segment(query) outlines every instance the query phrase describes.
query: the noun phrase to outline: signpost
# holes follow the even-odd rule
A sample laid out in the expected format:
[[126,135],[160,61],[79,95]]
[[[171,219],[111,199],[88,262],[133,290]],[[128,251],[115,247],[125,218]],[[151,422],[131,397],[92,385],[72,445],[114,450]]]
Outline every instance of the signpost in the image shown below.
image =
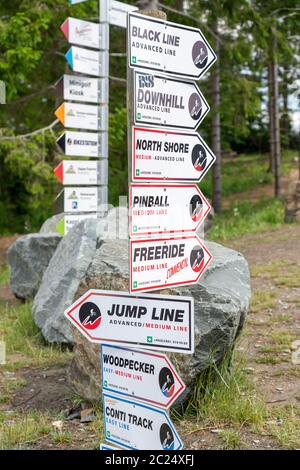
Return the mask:
[[156,75],[152,75],[152,71],[142,72],[134,71],[134,116],[135,124],[146,124],[154,126],[167,127],[195,130],[203,120],[210,109],[208,104],[196,84],[192,82],[187,82]]
[[104,157],[104,149],[107,145],[107,133],[78,132],[71,131],[67,131],[61,135],[57,141],[57,143],[62,150],[66,156],[91,157]]
[[198,133],[185,133],[153,128],[132,127],[132,177],[133,181],[144,181],[187,182],[199,182],[204,177],[215,161],[215,156]]
[[104,416],[105,424],[104,432],[106,440],[115,444],[120,445],[128,449],[137,450],[145,449],[154,450],[163,450],[167,451],[174,450],[178,450],[182,448],[182,443],[172,422],[165,411],[142,404],[133,401],[115,397],[104,393],[103,396]]
[[106,79],[102,78],[102,79],[80,76],[68,75],[65,74],[58,82],[57,87],[58,95],[62,97],[64,100],[77,101],[98,104],[103,104],[104,87],[107,86]]
[[106,118],[107,108],[104,106],[100,106],[81,104],[69,102],[65,102],[56,110],[55,114],[62,124],[66,127],[81,129],[93,130],[95,131],[101,129],[105,130],[104,126],[106,125],[105,116]]
[[110,24],[124,28],[127,28],[127,14],[132,11],[136,10],[136,7],[119,1],[112,0],[110,1],[109,10],[109,22]]
[[157,238],[130,240],[130,293],[149,291],[183,285],[193,284],[197,283],[201,275],[207,267],[213,257],[196,234],[183,237],[165,238],[166,237]]
[[62,184],[67,185],[88,185],[107,184],[107,160],[96,161],[70,160],[66,160],[61,162],[55,169],[54,172]]
[[103,391],[119,395],[136,400],[140,400],[149,404],[167,409],[168,410],[185,389],[185,385],[180,378],[166,355],[108,345],[102,345],[101,351],[102,387]]
[[90,48],[99,49],[101,44],[102,35],[101,26],[98,24],[74,18],[68,17],[61,26],[61,30],[65,36],[69,43],[81,46],[85,46]]
[[191,79],[199,79],[211,66],[216,60],[216,56],[206,39],[199,29],[194,28],[140,15],[136,13],[129,13],[128,41],[129,47],[128,53],[129,55],[129,66],[154,70]]
[[189,354],[193,352],[194,344],[193,331],[194,333],[193,299],[188,297],[155,295],[148,294],[135,296],[122,292],[112,291],[90,290],[79,299],[65,311],[65,315],[80,332],[84,334],[89,341],[96,343],[110,343],[142,348],[184,353]]
[[99,195],[98,192],[100,188],[96,187],[92,187],[66,187],[64,190],[64,212],[97,212],[98,200]]
[[68,51],[65,56],[70,67],[75,72],[86,74],[94,76],[100,76],[104,77],[107,76],[107,71],[105,66],[106,62],[103,52],[81,48],[76,46],[72,46]]
[[187,185],[173,184],[164,185],[162,184],[131,184],[129,188],[130,192],[129,198],[130,214],[130,236],[135,237],[156,235],[161,233],[166,234],[173,234],[189,232],[195,232],[199,227],[211,209],[210,205],[196,185],[192,184]]

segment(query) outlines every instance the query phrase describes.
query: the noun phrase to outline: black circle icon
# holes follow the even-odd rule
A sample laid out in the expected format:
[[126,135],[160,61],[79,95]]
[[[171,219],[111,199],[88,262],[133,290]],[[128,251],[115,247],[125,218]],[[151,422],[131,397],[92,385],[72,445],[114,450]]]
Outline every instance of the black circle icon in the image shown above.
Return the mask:
[[163,423],[160,429],[160,439],[162,447],[165,450],[174,450],[174,436],[172,431],[170,427],[167,423]]
[[202,111],[202,101],[200,96],[196,93],[192,93],[192,94],[189,99],[189,111],[191,116],[193,120],[197,120],[200,118]]
[[198,145],[195,145],[192,151],[192,162],[195,169],[196,170],[200,172],[204,170],[206,168],[207,162],[207,156],[205,148],[200,144],[196,144]]
[[195,65],[198,69],[202,69],[207,65],[208,59],[208,51],[206,45],[201,41],[197,41],[194,45],[192,51],[192,55],[193,61]]
[[169,398],[173,396],[175,389],[175,383],[173,375],[171,371],[168,367],[163,367],[160,372],[159,375],[159,383],[160,389],[165,396]]
[[204,252],[200,245],[198,245],[193,248],[193,249],[190,256],[190,264],[192,269],[196,272],[200,272],[203,267],[204,263]]
[[190,215],[192,219],[194,222],[198,222],[200,219],[202,215],[203,209],[203,202],[201,198],[198,194],[195,194],[192,198],[190,202]]
[[86,302],[80,307],[79,314],[79,318],[80,322],[85,329],[92,330],[96,328],[100,325],[101,321],[101,313],[99,307],[95,304],[91,302]]

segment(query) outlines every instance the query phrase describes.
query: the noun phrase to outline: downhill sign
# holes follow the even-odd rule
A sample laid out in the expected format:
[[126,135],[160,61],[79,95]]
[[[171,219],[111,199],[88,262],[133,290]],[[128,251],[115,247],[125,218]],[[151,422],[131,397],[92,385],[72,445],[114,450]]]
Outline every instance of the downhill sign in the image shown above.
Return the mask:
[[107,139],[107,134],[105,133],[79,132],[71,131],[67,131],[58,138],[57,143],[66,156],[91,157],[97,157],[101,156],[102,150],[105,144],[105,139]]
[[86,46],[92,48],[99,49],[101,42],[101,26],[98,24],[70,17],[65,20],[65,21],[61,26],[61,30],[65,36],[69,43],[81,46]]
[[199,29],[194,28],[170,22],[143,16],[133,12],[129,16],[128,38],[129,50],[129,67],[145,68],[196,80],[200,78],[211,66],[217,60],[216,55]]
[[70,67],[75,72],[86,74],[94,76],[106,76],[106,69],[105,65],[104,54],[98,51],[81,48],[76,46],[72,46],[66,54],[65,56]]
[[106,184],[106,179],[105,177],[107,169],[107,160],[97,161],[71,160],[63,160],[54,170],[54,172],[63,185],[89,185]]
[[193,298],[180,296],[145,295],[135,296],[122,292],[112,291],[90,290],[81,297],[65,311],[65,315],[72,323],[86,338],[95,343],[108,343],[121,344],[134,347],[192,354],[194,347],[194,303]]
[[157,184],[130,184],[129,189],[130,227],[130,236],[133,237],[156,235],[161,233],[166,234],[190,232],[195,232],[199,227],[211,209],[210,205],[196,185],[191,184],[187,185],[171,184],[167,185]]
[[64,190],[64,212],[96,212],[98,203],[98,187],[66,187]]
[[132,177],[133,181],[159,181],[198,182],[204,177],[215,161],[215,156],[200,136],[196,133],[190,133],[174,132],[161,129],[133,127],[132,134]]
[[103,102],[103,88],[105,85],[105,79],[99,79],[88,77],[69,75],[65,74],[59,81],[57,84],[58,95],[64,98],[62,100],[76,101],[92,103],[99,104]]
[[107,108],[104,106],[100,106],[81,104],[77,103],[65,102],[56,110],[55,115],[65,127],[92,130],[99,130],[99,120],[102,125],[105,121],[105,113],[107,112]]
[[160,409],[150,407],[143,404],[132,401],[114,397],[104,393],[103,396],[104,420],[104,433],[106,440],[115,444],[120,445],[128,449],[137,450],[147,449],[152,450],[163,450],[168,451],[181,449],[183,445],[172,422],[166,412]]
[[136,71],[134,73],[134,119],[136,124],[147,124],[155,126],[171,127],[175,128],[195,130],[206,116],[210,109],[208,104],[195,83],[190,82],[186,82],[151,74],[151,72],[143,73]]
[[185,389],[185,385],[180,378],[166,355],[162,354],[118,347],[110,345],[102,345],[101,352],[102,382],[102,387],[103,391],[127,397],[145,402],[167,409],[172,405]]
[[201,275],[206,269],[212,258],[212,256],[208,249],[204,246],[197,235],[181,237],[138,240],[130,240],[130,293],[149,291],[177,286],[197,283]]

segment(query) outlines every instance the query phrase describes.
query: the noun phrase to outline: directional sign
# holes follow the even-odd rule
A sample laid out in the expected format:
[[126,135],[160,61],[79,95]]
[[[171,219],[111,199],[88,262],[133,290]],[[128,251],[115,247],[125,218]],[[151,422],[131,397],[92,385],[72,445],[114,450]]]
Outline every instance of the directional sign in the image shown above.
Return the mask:
[[130,237],[148,236],[162,233],[167,234],[190,232],[195,232],[199,227],[211,209],[210,205],[196,185],[191,184],[187,185],[171,184],[167,185],[157,184],[131,184],[129,188],[130,206]]
[[91,218],[96,219],[98,214],[94,213],[95,214],[89,213],[91,214],[71,215],[65,215],[56,226],[56,231],[62,235],[63,236],[65,236],[75,225],[83,220],[85,220]]
[[89,157],[97,157],[101,156],[104,140],[107,139],[107,135],[105,133],[79,132],[67,131],[58,138],[57,143],[64,153],[64,154],[68,156]]
[[136,124],[147,124],[157,126],[170,127],[184,129],[196,129],[209,111],[209,106],[199,89],[195,83],[180,81],[148,73],[134,72],[134,118]]
[[182,449],[182,443],[172,422],[165,411],[132,401],[115,397],[104,393],[103,396],[104,420],[104,432],[106,440],[129,449],[138,450],[146,449],[147,450],[162,450],[169,451]]
[[98,49],[100,48],[102,32],[101,34],[101,26],[98,24],[70,17],[65,20],[65,21],[61,26],[61,30],[65,36],[68,41],[72,44]]
[[69,2],[69,4],[73,5],[87,1],[88,0],[68,0]]
[[129,51],[128,55],[130,67],[146,68],[187,78],[198,79],[206,72],[217,59],[216,55],[199,29],[148,17],[143,16],[135,13],[129,13],[129,20],[128,37]]
[[65,311],[65,315],[86,338],[95,343],[118,343],[142,349],[152,349],[191,354],[194,349],[194,302],[192,297],[152,295],[133,296],[123,292],[112,291],[90,290],[79,299]]
[[135,10],[138,8],[131,5],[117,1],[113,0],[111,0],[110,4],[109,17],[109,22],[110,24],[124,28],[127,28],[127,13]]
[[83,187],[85,188],[77,187],[68,187],[64,189],[64,212],[93,212],[97,211],[98,195],[98,187]]
[[100,450],[117,451],[123,450],[121,449],[104,443],[101,443],[100,446]]
[[66,58],[68,63],[73,71],[94,76],[105,76],[106,74],[104,63],[104,56],[102,52],[81,48],[76,46],[72,46],[66,54]]
[[88,105],[76,103],[65,102],[56,110],[55,115],[65,127],[93,130],[98,130],[99,126],[99,121],[103,123],[104,121],[104,113],[107,107],[103,107],[92,105]]
[[103,391],[131,398],[140,400],[147,403],[167,409],[172,405],[185,389],[185,385],[180,378],[166,355],[156,353],[145,352],[108,345],[102,345],[101,354],[102,380],[102,387]]
[[[61,162],[54,170],[54,172],[63,185],[98,185],[98,162],[96,161],[67,160]],[[106,160],[102,161],[107,164]]]
[[208,249],[204,246],[197,235],[191,235],[191,236],[168,238],[137,240],[130,240],[130,292],[141,292],[149,290],[156,290],[175,286],[193,284],[197,283],[201,275],[207,267],[211,260],[212,256]]
[[215,160],[215,156],[200,136],[196,133],[187,133],[173,132],[160,129],[133,127],[132,134],[132,177],[133,181],[160,181],[197,182],[201,180],[212,166]]
[[76,101],[101,104],[103,102],[103,89],[105,85],[105,79],[98,79],[94,78],[71,75],[64,75],[57,84],[56,88],[59,96],[63,97],[64,100]]

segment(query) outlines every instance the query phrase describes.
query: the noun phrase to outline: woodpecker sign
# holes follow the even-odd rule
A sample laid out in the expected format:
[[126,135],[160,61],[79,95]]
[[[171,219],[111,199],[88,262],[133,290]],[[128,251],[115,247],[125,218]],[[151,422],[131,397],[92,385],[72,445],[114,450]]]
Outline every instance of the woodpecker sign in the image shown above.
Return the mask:
[[103,396],[104,421],[104,434],[107,441],[119,445],[128,449],[137,450],[147,449],[152,450],[166,450],[164,451],[178,450],[182,448],[182,443],[172,422],[166,412],[157,408],[153,408],[146,405],[129,400],[114,397],[104,393]]
[[161,129],[133,127],[132,132],[132,181],[199,182],[204,177],[215,161],[215,156],[200,136],[196,133],[190,133],[174,132]]
[[147,73],[136,72],[134,74],[134,114],[135,124],[146,124],[163,127],[170,127],[184,129],[196,129],[209,111],[209,106],[196,84],[191,82],[186,82]]
[[129,188],[130,222],[130,237],[136,237],[161,234],[175,234],[187,232],[195,232],[199,227],[211,209],[210,205],[196,185],[191,184],[187,185],[171,184],[166,185],[158,184],[131,184]]
[[175,370],[173,365],[165,355],[107,345],[102,345],[101,352],[102,380],[102,389],[106,392],[111,392],[115,394],[140,400],[147,403],[167,409],[172,405],[184,390],[185,386]]
[[208,249],[204,246],[197,235],[187,236],[183,237],[130,240],[130,292],[134,293],[154,290],[183,285],[195,284],[207,267],[211,260],[212,256]]
[[216,55],[199,29],[147,17],[132,12],[129,16],[128,40],[129,48],[129,63],[130,67],[146,68],[180,76],[185,78],[198,79],[207,71],[216,60]]
[[66,316],[81,333],[93,343],[105,343],[120,344],[142,348],[184,353],[193,353],[194,343],[194,310],[193,297],[152,295],[132,296],[123,292],[112,291],[90,290],[65,311]]

